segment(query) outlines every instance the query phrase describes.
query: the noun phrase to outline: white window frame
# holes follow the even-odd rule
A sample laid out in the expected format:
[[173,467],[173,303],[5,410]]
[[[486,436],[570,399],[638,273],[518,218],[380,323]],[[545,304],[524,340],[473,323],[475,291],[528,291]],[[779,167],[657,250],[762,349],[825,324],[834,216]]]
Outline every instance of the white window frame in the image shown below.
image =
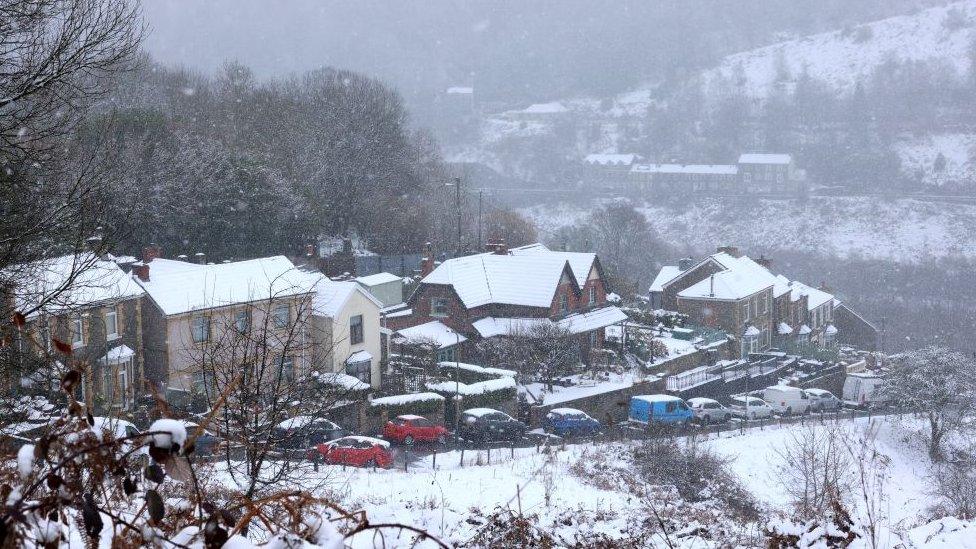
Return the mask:
[[751,305],[749,301],[746,301],[741,308],[744,309],[743,322],[747,322],[751,319],[750,314]]
[[[106,341],[112,341],[120,338],[118,323],[118,312],[114,308],[105,312],[104,319],[106,331]],[[111,332],[109,329],[110,323],[109,318],[113,319],[111,322],[112,328]]]
[[597,301],[597,289],[595,285],[589,287],[589,304],[595,304]]
[[77,315],[72,318],[71,340],[73,348],[85,347],[84,326],[84,322],[81,315]]

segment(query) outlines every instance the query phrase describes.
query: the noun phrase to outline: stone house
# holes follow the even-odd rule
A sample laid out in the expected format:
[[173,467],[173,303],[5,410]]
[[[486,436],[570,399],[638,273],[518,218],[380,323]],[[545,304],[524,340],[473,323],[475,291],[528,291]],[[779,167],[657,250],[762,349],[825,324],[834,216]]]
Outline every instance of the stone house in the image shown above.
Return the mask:
[[[144,362],[141,319],[145,291],[109,256],[102,257],[86,252],[34,262],[21,271],[32,278],[28,281],[18,281],[12,289],[15,308],[25,313],[27,330],[42,348],[38,354],[59,355],[53,348],[54,339],[71,346],[71,359],[87,364],[80,395],[100,413],[131,409],[135,399],[144,389]],[[47,360],[39,356],[38,369],[26,373],[20,382],[23,387],[42,392],[57,390],[61,372],[60,360],[54,364],[40,364]],[[22,351],[30,348],[25,341],[16,342]]]

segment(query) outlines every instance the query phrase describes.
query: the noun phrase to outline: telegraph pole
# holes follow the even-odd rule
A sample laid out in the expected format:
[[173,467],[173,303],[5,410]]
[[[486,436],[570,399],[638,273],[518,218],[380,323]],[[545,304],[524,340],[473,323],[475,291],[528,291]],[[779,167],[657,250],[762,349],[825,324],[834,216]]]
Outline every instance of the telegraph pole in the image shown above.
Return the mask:
[[461,177],[455,177],[454,179],[456,206],[457,234],[456,257],[460,257],[462,252],[462,247],[461,243],[462,237],[462,223],[461,200]]
[[482,228],[482,214],[483,210],[482,206],[483,202],[483,189],[479,189],[478,200],[478,250],[479,252],[483,251]]

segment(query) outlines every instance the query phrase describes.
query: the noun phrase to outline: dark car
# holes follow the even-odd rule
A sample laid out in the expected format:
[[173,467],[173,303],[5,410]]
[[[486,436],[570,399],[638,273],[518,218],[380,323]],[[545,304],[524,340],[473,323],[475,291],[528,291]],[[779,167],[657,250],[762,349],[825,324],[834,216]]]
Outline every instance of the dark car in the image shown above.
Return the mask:
[[463,411],[459,424],[458,433],[461,438],[474,441],[515,441],[523,438],[527,430],[527,426],[504,413],[490,408],[475,408]]
[[297,416],[283,421],[275,427],[273,436],[280,447],[288,449],[305,449],[316,446],[321,443],[338,439],[350,433],[328,419],[308,416]]
[[547,432],[563,437],[582,436],[591,436],[597,434],[602,428],[601,423],[580,410],[569,408],[557,408],[551,410],[545,417],[543,423],[543,429]]

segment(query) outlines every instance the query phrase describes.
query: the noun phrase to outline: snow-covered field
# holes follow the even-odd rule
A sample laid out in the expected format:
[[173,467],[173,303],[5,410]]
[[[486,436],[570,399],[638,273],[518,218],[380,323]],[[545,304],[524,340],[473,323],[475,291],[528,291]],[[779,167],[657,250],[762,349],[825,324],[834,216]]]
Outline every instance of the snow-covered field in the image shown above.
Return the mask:
[[[839,256],[881,259],[910,263],[933,257],[976,257],[976,242],[971,237],[976,227],[976,205],[931,202],[911,199],[883,199],[876,197],[814,197],[804,202],[793,200],[761,200],[745,203],[711,200],[689,202],[680,206],[662,205],[640,208],[651,225],[664,240],[681,248],[686,245],[694,250],[709,250],[719,245],[735,244],[742,248],[766,252],[781,249],[793,249]],[[543,237],[559,228],[585,219],[589,210],[582,207],[565,205],[560,207],[540,206],[523,209],[523,213],[535,222]]]
[[[411,465],[410,471],[324,468],[320,473],[308,472],[310,484],[326,479],[346,510],[365,510],[371,523],[394,522],[410,524],[431,532],[449,543],[464,543],[476,535],[488,516],[501,507],[538,517],[539,525],[571,540],[578,532],[598,532],[617,539],[627,538],[627,525],[644,520],[648,509],[625,490],[609,487],[604,480],[580,474],[579,462],[593,461],[600,454],[611,454],[611,444],[593,445],[571,445],[548,454],[532,448],[516,450],[513,458],[508,449],[493,451],[490,465],[485,451],[465,453],[465,465],[460,467],[458,451],[438,455],[436,469],[430,456]],[[908,530],[927,524],[926,511],[934,502],[925,487],[928,458],[909,436],[920,424],[908,420],[875,418],[875,448],[891,460],[887,470],[885,524],[890,537],[884,547],[893,547]],[[792,434],[805,427],[795,425],[712,435],[703,443],[730,459],[731,470],[759,500],[765,516],[771,517],[778,511],[788,511],[788,501],[775,471],[782,459],[779,452],[790,442]],[[952,545],[905,545],[909,547],[976,547],[976,536],[956,536]],[[838,425],[855,433],[865,433],[871,424],[866,417],[855,421],[842,421]],[[386,532],[387,547],[407,543],[408,533]],[[373,547],[374,538],[356,540],[355,546]],[[713,543],[699,540],[686,547],[714,547]],[[964,524],[956,526],[972,533],[972,525]]]

